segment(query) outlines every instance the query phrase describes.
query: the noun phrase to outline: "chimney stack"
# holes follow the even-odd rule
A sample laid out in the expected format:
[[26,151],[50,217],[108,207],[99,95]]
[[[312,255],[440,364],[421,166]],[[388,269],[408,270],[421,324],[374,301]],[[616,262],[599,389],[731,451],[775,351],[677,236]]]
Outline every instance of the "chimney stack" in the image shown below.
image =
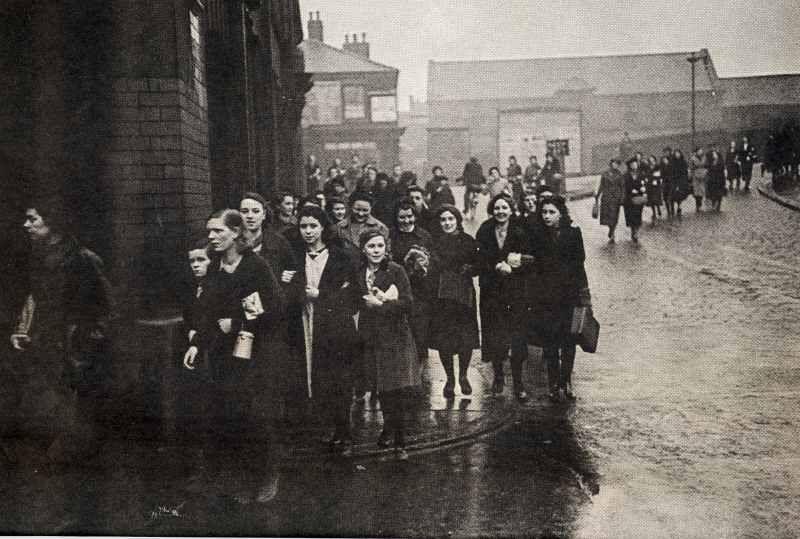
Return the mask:
[[359,43],[357,33],[352,33],[352,41],[349,40],[349,36],[345,34],[345,41],[342,48],[346,51],[353,53],[368,59],[370,58],[370,46],[366,39],[366,33],[362,33],[362,39]]
[[316,21],[314,18],[314,13],[309,11],[308,32],[308,38],[322,42],[324,41],[323,24],[320,18],[320,13],[318,10],[316,13]]

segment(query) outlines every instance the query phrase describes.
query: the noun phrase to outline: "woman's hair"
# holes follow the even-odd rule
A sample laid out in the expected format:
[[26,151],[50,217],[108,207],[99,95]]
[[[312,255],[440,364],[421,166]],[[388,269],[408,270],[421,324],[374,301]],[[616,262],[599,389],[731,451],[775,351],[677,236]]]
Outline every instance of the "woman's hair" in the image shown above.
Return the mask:
[[499,167],[495,166],[492,166],[489,170],[488,172],[491,176],[492,171],[497,170],[498,174],[498,175],[502,175],[501,174]]
[[432,167],[431,173],[435,175],[437,169],[443,172],[443,170],[441,166],[435,165],[437,166]]
[[515,205],[512,197],[505,193],[501,192],[490,199],[487,205],[487,214],[491,217],[493,216],[494,208],[497,202],[502,199],[506,201],[510,207],[513,213],[515,209]]
[[242,201],[246,199],[253,200],[257,202],[261,205],[264,212],[265,218],[265,223],[269,223],[273,222],[274,216],[273,210],[267,201],[263,196],[258,193],[254,192],[245,192],[241,198]]
[[542,199],[537,207],[536,220],[540,225],[544,226],[544,222],[542,216],[542,210],[546,204],[550,204],[554,205],[560,213],[559,228],[568,227],[571,225],[572,221],[569,215],[569,211],[567,207],[565,198],[559,195],[555,195],[550,197],[545,197]]
[[25,207],[26,210],[33,209],[41,217],[45,224],[51,231],[51,233],[62,234],[67,233],[66,226],[66,217],[64,209],[55,203],[48,202],[42,199],[35,199],[28,202]]
[[[303,217],[308,217],[316,219],[320,224],[324,231],[327,231],[330,225],[330,221],[325,211],[317,205],[307,205],[300,208],[297,217],[299,227],[300,222]],[[323,233],[323,241],[327,240]]]
[[244,219],[239,211],[231,208],[226,208],[214,212],[208,217],[207,221],[214,219],[221,219],[224,225],[231,230],[238,229],[239,231],[238,235],[235,239],[236,248],[238,252],[242,252],[248,248],[248,244],[247,240],[244,236],[244,232],[245,228],[244,223]]
[[187,253],[191,251],[198,250],[204,250],[209,255],[211,250],[210,244],[207,238],[196,238],[188,243]]
[[357,201],[362,201],[369,202],[370,206],[374,206],[374,198],[368,193],[364,191],[358,191],[358,190],[350,195],[349,200],[351,206]]
[[388,239],[384,232],[378,229],[368,229],[359,234],[359,248],[363,250],[364,246],[372,239],[379,236],[383,238],[388,248]]
[[395,207],[393,217],[393,222],[394,226],[399,228],[399,212],[402,210],[411,210],[415,218],[419,218],[419,216],[416,208],[412,201],[407,197],[403,197],[405,198],[400,199]]
[[449,212],[455,216],[457,224],[457,228],[459,231],[463,231],[463,217],[461,213],[456,206],[449,204],[442,204],[437,210],[435,214],[437,219],[437,223],[441,228],[441,217],[444,212]]
[[316,195],[310,194],[301,198],[299,205],[301,208],[309,204],[319,206],[320,203]]

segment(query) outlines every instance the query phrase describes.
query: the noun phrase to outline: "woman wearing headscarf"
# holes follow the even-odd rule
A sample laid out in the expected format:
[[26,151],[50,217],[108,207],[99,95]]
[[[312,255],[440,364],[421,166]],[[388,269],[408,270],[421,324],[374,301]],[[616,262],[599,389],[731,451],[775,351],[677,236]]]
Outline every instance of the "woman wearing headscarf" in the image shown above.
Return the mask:
[[572,224],[564,199],[558,196],[543,199],[538,210],[538,225],[531,230],[531,246],[536,274],[535,292],[532,296],[531,317],[536,340],[541,344],[548,372],[549,394],[550,400],[575,399],[572,384],[572,374],[576,350],[575,340],[569,333],[575,306],[591,306],[590,294],[584,264],[585,254],[581,230]]
[[480,251],[479,273],[480,296],[480,313],[482,336],[481,349],[483,362],[491,362],[494,373],[493,392],[500,395],[504,388],[503,363],[511,348],[511,366],[515,397],[523,402],[527,398],[522,378],[522,366],[527,354],[527,343],[524,337],[523,327],[527,311],[526,282],[521,274],[528,268],[522,268],[522,254],[529,254],[529,239],[521,222],[513,218],[513,205],[510,195],[500,194],[492,198],[486,210],[491,217],[482,224],[475,235]]
[[454,356],[459,356],[459,384],[463,395],[470,395],[473,391],[467,376],[473,350],[480,346],[476,307],[476,296],[472,279],[477,274],[479,259],[479,250],[477,242],[463,230],[463,219],[458,209],[451,205],[442,205],[436,213],[442,233],[436,236],[433,248],[436,260],[431,278],[437,289],[432,305],[429,348],[438,350],[447,378],[443,393],[446,398],[454,398],[455,391]]

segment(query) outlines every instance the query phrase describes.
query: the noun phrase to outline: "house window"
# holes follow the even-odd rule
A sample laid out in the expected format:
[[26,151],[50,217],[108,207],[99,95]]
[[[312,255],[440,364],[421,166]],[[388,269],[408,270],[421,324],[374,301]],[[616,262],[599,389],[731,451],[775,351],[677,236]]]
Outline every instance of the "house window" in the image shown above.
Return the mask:
[[370,97],[370,108],[371,120],[374,122],[393,122],[397,121],[397,101],[395,95],[375,95]]
[[344,108],[344,118],[347,120],[362,119],[366,119],[365,100],[365,92],[363,86],[346,86],[343,88]]
[[192,81],[198,96],[198,100],[201,107],[207,108],[207,101],[205,77],[205,68],[206,70],[204,47],[204,38],[201,27],[201,20],[200,15],[193,9],[189,9],[189,15],[191,47]]

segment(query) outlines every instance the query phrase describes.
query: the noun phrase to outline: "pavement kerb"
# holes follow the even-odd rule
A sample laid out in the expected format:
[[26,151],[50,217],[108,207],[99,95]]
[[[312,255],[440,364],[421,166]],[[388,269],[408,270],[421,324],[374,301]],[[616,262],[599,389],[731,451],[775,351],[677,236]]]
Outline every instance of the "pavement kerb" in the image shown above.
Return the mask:
[[760,194],[765,197],[783,206],[796,211],[800,211],[800,201],[779,195],[772,187],[772,182],[769,181],[757,188]]

